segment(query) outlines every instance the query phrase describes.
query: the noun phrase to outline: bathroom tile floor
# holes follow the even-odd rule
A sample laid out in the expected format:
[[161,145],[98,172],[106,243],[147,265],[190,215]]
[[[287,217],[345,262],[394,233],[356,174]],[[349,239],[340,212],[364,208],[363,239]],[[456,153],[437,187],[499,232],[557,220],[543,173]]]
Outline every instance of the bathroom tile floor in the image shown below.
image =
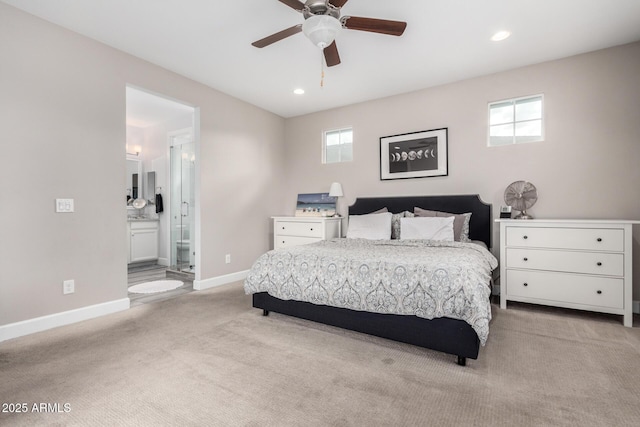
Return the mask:
[[193,291],[193,280],[185,275],[181,275],[167,271],[167,267],[154,264],[144,264],[139,266],[129,267],[128,272],[128,286],[151,281],[170,279],[183,281],[184,285],[174,290],[150,294],[146,294],[128,293],[131,307],[138,305],[161,301],[173,298]]

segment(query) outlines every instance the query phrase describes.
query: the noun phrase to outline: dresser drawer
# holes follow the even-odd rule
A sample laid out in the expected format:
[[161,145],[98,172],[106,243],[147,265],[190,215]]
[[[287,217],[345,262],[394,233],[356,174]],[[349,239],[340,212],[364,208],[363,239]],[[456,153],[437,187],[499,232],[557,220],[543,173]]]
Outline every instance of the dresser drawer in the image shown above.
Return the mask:
[[579,252],[575,251],[548,250],[513,248],[506,248],[506,254],[507,268],[513,268],[543,270],[580,273],[601,275],[618,276],[622,277],[624,274],[624,257],[622,253]]
[[275,231],[278,236],[285,236],[315,237],[322,238],[322,224],[317,222],[297,222],[277,221]]
[[624,230],[620,229],[575,228],[513,227],[506,227],[506,240],[507,246],[532,247],[566,249],[600,250],[603,251],[617,251],[622,252],[624,249]]
[[509,299],[519,300],[528,302],[549,303],[559,302],[571,305],[581,305],[619,309],[624,308],[623,279],[580,275],[576,274],[529,271],[519,270],[507,270],[506,292]]
[[275,237],[274,244],[274,248],[282,248],[301,245],[312,243],[322,240],[321,238],[308,237],[290,236],[284,236],[280,235]]

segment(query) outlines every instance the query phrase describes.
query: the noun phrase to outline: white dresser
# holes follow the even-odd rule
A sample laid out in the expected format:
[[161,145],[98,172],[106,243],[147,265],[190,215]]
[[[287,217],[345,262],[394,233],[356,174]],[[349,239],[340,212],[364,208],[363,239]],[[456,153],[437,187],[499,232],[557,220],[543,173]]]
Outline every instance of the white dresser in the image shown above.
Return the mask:
[[342,217],[272,217],[274,224],[274,249],[291,246],[295,246],[338,237],[341,237],[341,231]]
[[516,301],[623,315],[624,326],[632,327],[632,225],[639,221],[609,220],[528,220],[496,219],[500,224],[500,305],[502,309],[507,309],[507,301]]

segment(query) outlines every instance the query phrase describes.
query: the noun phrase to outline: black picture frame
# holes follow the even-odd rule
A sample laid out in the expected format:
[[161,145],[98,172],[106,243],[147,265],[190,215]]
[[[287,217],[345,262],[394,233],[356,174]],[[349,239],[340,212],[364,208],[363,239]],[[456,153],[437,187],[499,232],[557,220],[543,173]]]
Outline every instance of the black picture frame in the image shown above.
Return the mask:
[[380,137],[380,179],[385,180],[448,176],[448,127],[430,130]]

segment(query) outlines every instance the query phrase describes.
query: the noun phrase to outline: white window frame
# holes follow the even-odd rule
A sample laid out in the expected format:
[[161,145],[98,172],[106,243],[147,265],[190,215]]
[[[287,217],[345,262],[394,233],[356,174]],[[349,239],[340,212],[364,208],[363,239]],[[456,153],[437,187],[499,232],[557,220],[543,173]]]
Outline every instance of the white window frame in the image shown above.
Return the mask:
[[[487,116],[487,147],[497,147],[514,145],[528,143],[541,142],[545,140],[545,107],[544,94],[535,94],[537,95],[532,95],[501,100],[488,103]],[[513,121],[504,123],[505,124],[513,123],[514,127],[512,138],[512,142],[509,144],[499,144],[493,145],[491,138],[491,130],[492,126],[491,121],[491,110],[492,106],[499,104],[512,103],[514,106],[519,101],[530,99],[534,99],[536,98],[540,98],[541,104],[541,114],[540,119],[534,119],[517,121],[515,116],[516,110],[514,107],[513,111]],[[541,134],[539,139],[517,142],[515,133],[516,129],[516,124],[536,120],[540,120],[541,124]]]
[[[353,161],[353,156],[354,132],[352,126],[347,126],[336,129],[327,130],[322,132],[322,164],[328,164],[345,163]],[[352,136],[351,149],[351,160],[343,160],[341,159],[336,162],[327,162],[327,134],[341,133],[346,131],[350,131]],[[342,146],[342,143],[338,144]],[[339,149],[339,153],[341,152]]]

